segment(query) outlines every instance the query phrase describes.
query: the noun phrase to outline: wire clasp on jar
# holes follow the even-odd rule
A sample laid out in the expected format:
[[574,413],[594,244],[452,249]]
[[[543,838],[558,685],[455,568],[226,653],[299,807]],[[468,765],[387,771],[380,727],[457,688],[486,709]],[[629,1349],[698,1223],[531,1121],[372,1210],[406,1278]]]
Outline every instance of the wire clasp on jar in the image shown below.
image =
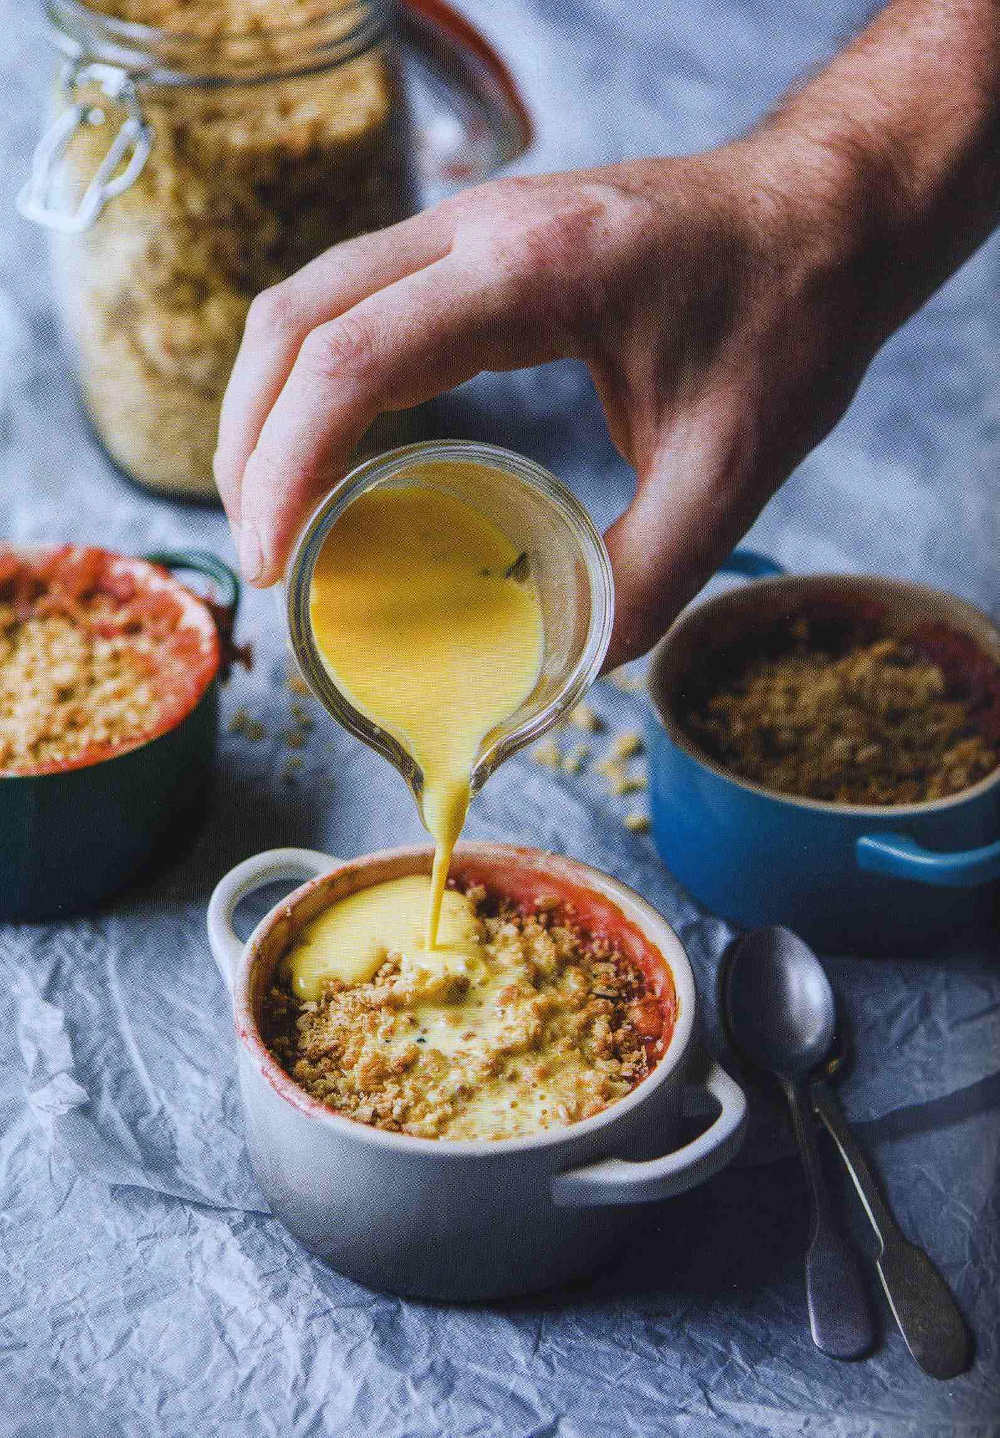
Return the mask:
[[[41,138],[33,154],[29,178],[17,196],[17,209],[26,218],[63,233],[79,233],[91,227],[108,201],[124,192],[139,177],[151,150],[153,133],[143,114],[134,81],[127,72],[109,64],[73,60],[63,68],[60,87],[70,102]],[[60,162],[74,135],[85,126],[98,127],[108,119],[102,106],[76,99],[78,88],[95,84],[108,99],[125,111],[125,118],[74,209],[61,202],[55,191]]]

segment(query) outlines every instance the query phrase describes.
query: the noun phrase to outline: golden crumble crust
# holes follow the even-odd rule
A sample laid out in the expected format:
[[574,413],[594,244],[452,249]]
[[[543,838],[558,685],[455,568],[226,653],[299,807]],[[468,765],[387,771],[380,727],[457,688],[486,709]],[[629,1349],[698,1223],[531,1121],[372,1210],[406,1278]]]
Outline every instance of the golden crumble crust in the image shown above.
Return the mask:
[[769,789],[822,800],[865,805],[891,805],[923,802],[960,792],[992,772],[1000,761],[1000,672],[963,636],[936,627],[912,640],[861,632],[800,616],[760,641],[763,652],[754,652],[752,638],[712,665],[693,684],[680,720],[694,741],[722,766]]
[[42,774],[93,763],[143,743],[188,714],[219,667],[218,639],[208,614],[182,587],[167,584],[146,566],[92,547],[69,545],[25,552],[0,542],[0,774]]
[[18,619],[12,605],[0,602],[0,772],[29,773],[43,766],[69,762],[96,746],[123,745],[154,729],[160,710],[153,659],[153,639],[144,633],[105,632],[118,619],[117,607],[103,595],[80,601],[78,614],[49,613]]
[[467,891],[477,909],[487,973],[485,980],[439,988],[403,976],[399,956],[391,955],[369,983],[353,986],[329,980],[318,1000],[297,1000],[281,965],[263,1004],[262,1029],[265,1041],[286,1072],[308,1093],[346,1117],[389,1131],[430,1138],[502,1139],[562,1126],[594,1115],[628,1094],[651,1070],[664,1050],[664,1016],[644,977],[614,945],[593,939],[574,924],[571,912],[547,908],[528,913],[489,902],[483,889]]

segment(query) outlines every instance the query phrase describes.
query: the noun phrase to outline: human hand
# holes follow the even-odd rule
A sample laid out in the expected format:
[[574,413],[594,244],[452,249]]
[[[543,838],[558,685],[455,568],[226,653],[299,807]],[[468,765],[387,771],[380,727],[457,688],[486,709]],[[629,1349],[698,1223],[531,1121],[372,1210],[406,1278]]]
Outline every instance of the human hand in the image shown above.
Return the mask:
[[277,579],[292,539],[308,509],[346,469],[355,446],[378,412],[410,407],[484,370],[508,370],[570,355],[587,362],[605,409],[611,436],[638,476],[637,497],[608,533],[618,598],[611,664],[648,648],[731,546],[769,495],[842,412],[868,354],[852,330],[851,306],[817,283],[816,240],[807,261],[791,206],[779,197],[762,198],[750,157],[735,147],[695,159],[633,162],[591,171],[490,183],[387,230],[338,245],[254,302],[222,412],[216,472],[247,579],[264,585]]
[[[312,504],[342,475],[361,436],[378,413],[411,407],[484,370],[509,370],[571,355],[589,365],[614,442],[637,474],[636,498],[607,534],[618,594],[609,668],[649,648],[729,550],[771,494],[843,413],[870,359],[884,338],[987,230],[995,209],[986,179],[996,171],[981,68],[969,72],[970,47],[983,54],[981,23],[963,12],[943,16],[930,0],[901,0],[777,116],[746,138],[697,157],[633,161],[588,171],[498,181],[467,191],[393,228],[338,245],[254,301],[222,411],[215,473],[248,580],[264,586],[277,580],[295,532]],[[900,99],[898,116],[886,109],[885,70],[890,61]],[[948,72],[941,103],[926,68]],[[965,108],[948,98],[972,74]]]

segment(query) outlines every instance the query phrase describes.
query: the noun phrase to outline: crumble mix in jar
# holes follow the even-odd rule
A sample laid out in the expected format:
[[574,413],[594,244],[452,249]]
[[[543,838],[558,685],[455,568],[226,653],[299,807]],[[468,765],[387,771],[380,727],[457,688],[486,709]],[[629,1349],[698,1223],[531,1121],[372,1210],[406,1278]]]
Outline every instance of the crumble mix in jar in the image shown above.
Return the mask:
[[[68,211],[79,205],[109,149],[109,124],[133,123],[132,145],[149,151],[138,175],[103,207],[88,229],[53,234],[54,275],[63,322],[76,353],[83,399],[106,449],[120,468],[147,487],[179,494],[213,496],[212,461],[220,404],[254,295],[288,276],[334,242],[401,220],[415,208],[406,117],[383,5],[305,0],[94,0],[85,5],[55,2],[48,9],[59,34],[77,36],[85,26],[80,52],[101,57],[98,65],[79,62],[64,83],[72,99],[107,123],[82,123],[60,154],[54,189]],[[136,149],[121,156],[126,169]]]
[[429,879],[417,875],[361,890],[312,919],[279,962],[262,1004],[261,1035],[280,1064],[299,1086],[338,1114],[381,1129],[425,1138],[501,1140],[560,1127],[595,1115],[626,1096],[651,1073],[669,1044],[674,1018],[673,987],[655,988],[644,972],[612,939],[593,935],[576,920],[572,906],[542,897],[518,904],[477,884],[449,887],[442,910],[439,948],[427,951],[419,946]]

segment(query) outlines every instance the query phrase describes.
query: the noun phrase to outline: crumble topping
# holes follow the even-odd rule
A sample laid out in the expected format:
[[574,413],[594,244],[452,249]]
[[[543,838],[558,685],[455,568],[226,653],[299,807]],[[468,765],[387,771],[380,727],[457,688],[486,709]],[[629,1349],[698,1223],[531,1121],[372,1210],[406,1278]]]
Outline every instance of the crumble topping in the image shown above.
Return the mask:
[[24,773],[77,758],[95,746],[120,746],[153,729],[160,714],[150,636],[106,629],[120,618],[107,598],[98,596],[81,603],[77,617],[53,612],[18,621],[11,606],[0,601],[0,770]]
[[391,954],[369,983],[352,986],[330,979],[318,1000],[300,1001],[293,995],[283,961],[263,1005],[262,1032],[269,1048],[289,1075],[311,1095],[346,1117],[383,1129],[431,1138],[503,1139],[569,1124],[594,1115],[625,1096],[650,1072],[666,1047],[664,1011],[640,972],[609,942],[593,939],[574,924],[571,913],[541,906],[526,914],[507,904],[490,903],[482,887],[468,890],[480,926],[485,977],[434,973]]
[[0,775],[37,773],[107,757],[153,736],[172,712],[184,713],[200,690],[211,654],[202,628],[185,622],[183,604],[170,591],[141,588],[128,562],[92,548],[66,546],[36,558],[0,544]]
[[985,778],[1000,762],[1000,671],[965,636],[936,625],[909,639],[867,633],[846,623],[800,616],[771,633],[753,636],[711,661],[690,683],[681,722],[695,742],[724,767],[767,788],[817,799],[859,804],[909,804],[954,794]]

